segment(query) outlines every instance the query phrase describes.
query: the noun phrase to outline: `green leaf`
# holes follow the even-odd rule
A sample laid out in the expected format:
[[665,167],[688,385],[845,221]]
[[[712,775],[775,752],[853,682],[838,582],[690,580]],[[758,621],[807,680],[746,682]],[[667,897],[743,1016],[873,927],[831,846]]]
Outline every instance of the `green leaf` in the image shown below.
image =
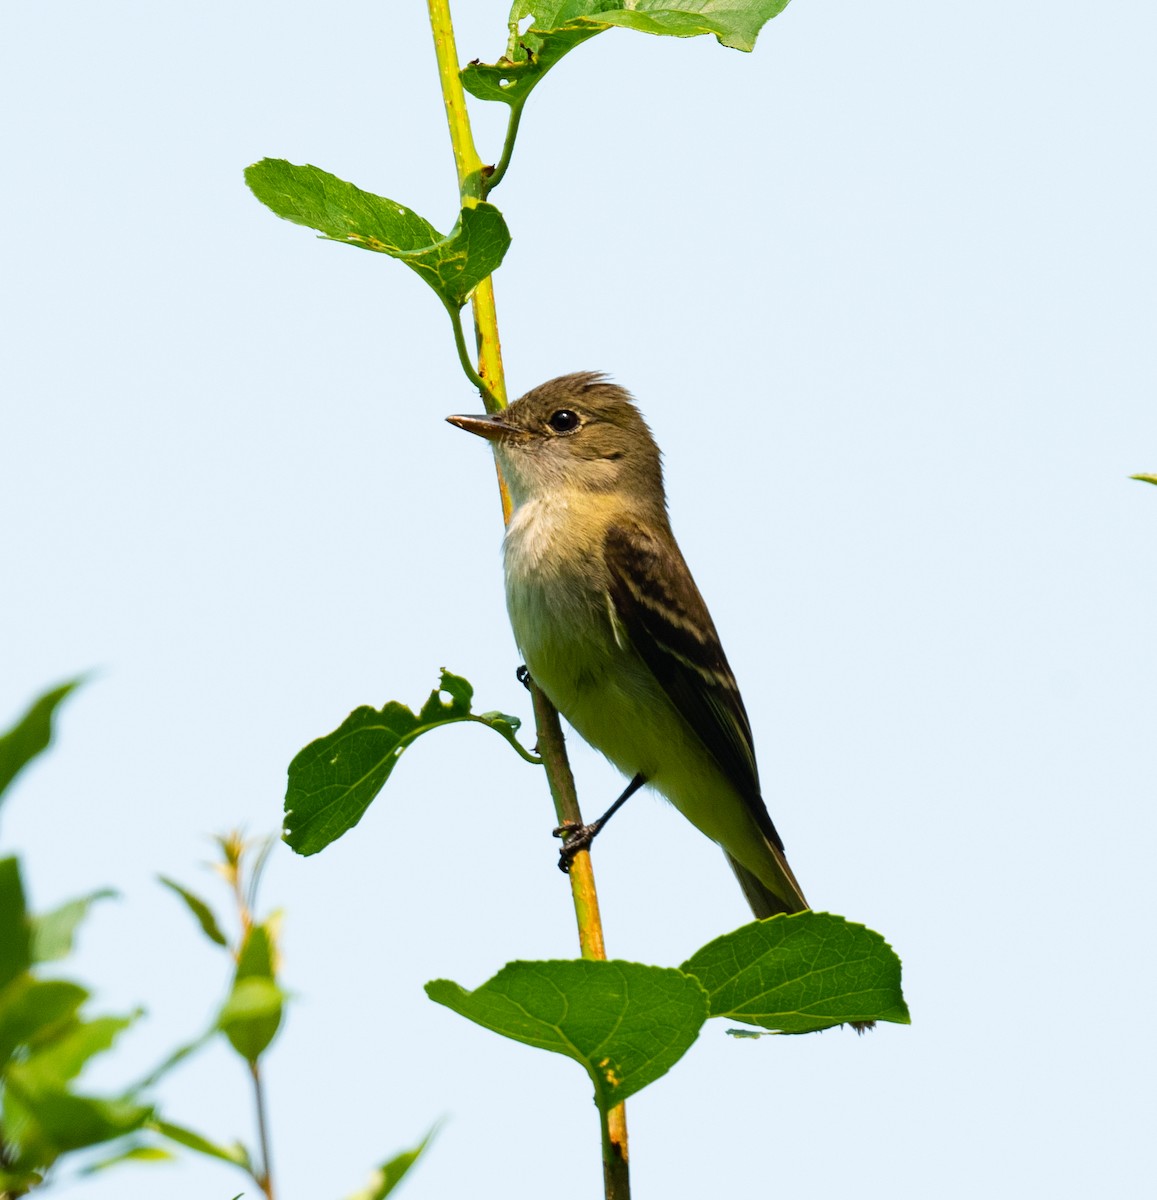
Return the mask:
[[65,981],[35,979],[31,974],[25,974],[0,993],[0,1070],[19,1046],[37,1047],[50,1043],[79,1025],[75,1014],[88,997],[87,991],[78,985]]
[[276,939],[274,928],[277,918],[273,917],[261,923],[251,926],[244,940],[238,962],[236,976],[238,980],[252,978],[275,979]]
[[349,1196],[346,1200],[383,1200],[397,1185],[423,1153],[434,1137],[437,1130],[436,1126],[431,1129],[417,1146],[396,1156],[382,1165],[373,1173],[367,1187]]
[[62,701],[83,682],[85,677],[81,676],[46,692],[32,704],[21,719],[7,732],[0,736],[0,795],[4,792],[22,768],[51,744],[53,733],[53,714]]
[[516,24],[533,15],[533,24],[512,40],[506,55],[494,64],[470,63],[461,73],[465,89],[481,100],[502,102],[521,108],[530,92],[552,67],[579,44],[614,26],[660,36],[691,37],[712,33],[726,47],[750,52],[763,25],[783,11],[790,0],[515,0],[508,19]]
[[216,918],[207,903],[170,878],[163,876],[158,876],[159,881],[180,897],[198,921],[205,935],[216,944],[227,947],[227,940],[220,928]]
[[710,998],[710,1014],[788,1033],[810,1032],[849,1022],[880,1020],[906,1024],[911,1020],[901,990],[901,961],[879,934],[832,914],[805,912],[753,922],[702,947],[680,969],[698,979]]
[[121,1099],[110,1099],[81,1096],[68,1091],[46,1078],[30,1064],[16,1064],[9,1069],[6,1079],[6,1104],[15,1100],[19,1145],[15,1164],[23,1169],[48,1166],[61,1154],[111,1140],[139,1129],[152,1114],[152,1108]]
[[759,33],[763,26],[787,7],[788,0],[623,0],[610,11],[604,10],[597,15],[599,21],[640,32],[663,36],[689,37],[712,33],[723,46],[748,52],[752,51]]
[[32,940],[18,860],[13,857],[0,859],[0,991],[32,966]]
[[22,1172],[13,1172],[0,1169],[0,1195],[21,1196],[43,1182],[43,1176],[39,1173],[34,1171]]
[[153,1162],[172,1161],[176,1156],[161,1147],[142,1144],[133,1144],[116,1153],[85,1166],[78,1174],[85,1177],[100,1173],[112,1167],[128,1162]]
[[238,1142],[226,1147],[214,1142],[193,1130],[164,1120],[154,1119],[149,1122],[149,1127],[175,1143],[204,1155],[230,1163],[243,1169],[248,1169],[251,1163],[251,1157],[245,1147]]
[[110,1048],[122,1031],[130,1026],[141,1015],[139,1011],[126,1017],[105,1016],[82,1022],[76,1022],[59,1036],[43,1046],[27,1058],[26,1064],[34,1068],[44,1078],[63,1084],[76,1077],[92,1057]]
[[94,902],[103,899],[116,897],[118,893],[111,889],[102,889],[67,902],[51,912],[31,917],[32,937],[32,955],[35,962],[40,963],[62,959],[72,952],[76,930]]
[[280,1024],[285,998],[283,991],[271,980],[252,978],[237,981],[217,1018],[219,1026],[226,1035],[236,1051],[250,1063],[256,1062],[272,1041]]
[[276,984],[274,967],[275,943],[270,922],[251,926],[243,945],[233,987],[218,1017],[217,1025],[226,1035],[236,1051],[250,1063],[255,1062],[271,1043],[280,1027],[286,995]]
[[425,989],[429,997],[481,1025],[514,1040],[571,1057],[584,1066],[594,1085],[596,1102],[604,1112],[665,1074],[694,1042],[708,1013],[707,998],[696,980],[676,970],[619,961],[568,960],[511,963],[472,993],[447,980],[432,981]]
[[610,26],[583,23],[553,29],[532,28],[520,41],[514,59],[504,57],[494,64],[470,63],[461,73],[462,83],[466,90],[480,100],[507,103],[514,107],[522,107],[530,93],[552,67],[573,49]]
[[1132,475],[1131,478],[1140,481],[1146,482],[1157,485],[1157,475],[1143,474]]
[[[283,838],[297,852],[306,856],[317,853],[356,825],[387,780],[403,750],[422,734],[440,726],[466,721],[483,723],[503,736],[525,760],[538,764],[540,760],[521,746],[515,736],[521,722],[515,717],[495,712],[475,714],[470,711],[474,690],[466,680],[443,670],[439,685],[416,715],[403,704],[391,701],[378,711],[366,706],[355,709],[336,731],[311,743],[296,756],[289,767]],[[442,701],[442,692],[451,699]]]
[[283,219],[318,230],[326,239],[388,255],[406,264],[427,282],[449,308],[458,311],[474,289],[499,266],[510,243],[510,235],[499,209],[484,203],[462,209],[452,233],[443,235],[422,217],[394,201],[365,191],[312,165],[299,166],[280,159],[264,159],[246,169],[245,178],[255,197]]

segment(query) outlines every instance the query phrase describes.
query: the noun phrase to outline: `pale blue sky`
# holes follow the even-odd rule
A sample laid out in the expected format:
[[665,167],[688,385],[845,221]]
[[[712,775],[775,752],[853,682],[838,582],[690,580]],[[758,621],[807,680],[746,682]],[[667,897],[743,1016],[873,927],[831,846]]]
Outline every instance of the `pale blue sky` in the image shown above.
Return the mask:
[[[1154,792],[1157,490],[1127,477],[1157,467],[1157,237],[1154,220],[1157,15],[1142,3],[942,5],[795,0],[750,54],[611,31],[576,51],[535,94],[499,203],[515,236],[496,288],[512,391],[566,371],[602,368],[633,390],[665,450],[673,522],[745,689],[769,805],[812,902],[883,931],[904,958],[913,1027],[735,1043],[716,1022],[672,1074],[630,1104],[634,1183],[639,1197],[1131,1197],[1151,1188]],[[3,849],[20,851],[37,908],[110,883],[124,895],[94,914],[71,972],[97,987],[100,1008],[150,1010],[94,1081],[112,1088],[199,1028],[223,994],[224,972],[155,872],[212,894],[205,835],[241,823],[256,834],[277,827],[288,759],[359,704],[423,700],[444,664],[474,681],[480,706],[529,715],[501,597],[498,506],[485,449],[441,420],[479,405],[457,368],[443,310],[412,274],[386,259],[330,245],[270,216],[243,189],[241,169],[266,154],[316,164],[451,226],[457,197],[422,3],[9,6],[0,58],[4,122],[4,412],[0,482],[7,545],[0,692],[4,723],[44,686],[92,666],[100,674],[65,710],[58,749],[25,777],[3,812]],[[441,976],[475,987],[509,959],[573,955],[574,937],[541,777],[483,729],[456,728],[416,745],[357,831],[313,860],[276,853],[263,898],[287,911],[285,981],[298,997],[268,1072],[282,1200],[339,1198],[441,1116],[447,1124],[407,1195],[584,1199],[600,1194],[596,1117],[578,1067],[491,1036],[425,999],[421,984]],[[658,800],[642,796],[619,817],[595,853],[611,953],[669,965],[747,916],[722,855]],[[175,1075],[161,1096],[169,1114],[223,1139],[253,1135],[241,1067],[217,1050]],[[60,1188],[61,1200],[228,1200],[246,1185],[224,1167],[191,1159]],[[504,3],[458,3],[461,57],[495,58],[504,45]],[[592,813],[616,793],[612,770],[576,745],[580,791]],[[483,155],[498,155],[501,115],[479,112]]]

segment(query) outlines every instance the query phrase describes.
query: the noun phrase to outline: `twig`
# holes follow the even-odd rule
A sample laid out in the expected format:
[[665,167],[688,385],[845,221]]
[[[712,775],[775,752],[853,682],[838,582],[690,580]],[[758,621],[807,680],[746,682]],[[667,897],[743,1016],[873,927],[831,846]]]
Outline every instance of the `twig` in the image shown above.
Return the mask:
[[[443,95],[463,206],[472,206],[484,198],[487,188],[483,165],[475,147],[459,71],[449,0],[427,0]],[[557,711],[542,693],[532,688],[538,735],[538,748],[543,760],[559,823],[582,822]],[[488,278],[476,287],[471,300],[478,353],[478,374],[493,397],[497,409],[507,404],[492,278]],[[590,854],[578,852],[569,873],[583,958],[606,959],[606,953]],[[606,1200],[629,1200],[629,1183],[625,1107],[619,1104],[601,1125]],[[508,166],[518,124],[518,114],[512,114],[502,158],[488,185],[495,186]],[[499,472],[504,521],[510,522],[511,506],[508,490]]]

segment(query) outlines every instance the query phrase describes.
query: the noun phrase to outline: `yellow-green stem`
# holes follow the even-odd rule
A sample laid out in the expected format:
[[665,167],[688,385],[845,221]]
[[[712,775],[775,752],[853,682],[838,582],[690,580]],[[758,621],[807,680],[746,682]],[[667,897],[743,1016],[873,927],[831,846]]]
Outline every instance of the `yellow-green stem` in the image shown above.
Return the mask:
[[463,206],[473,206],[481,199],[482,189],[481,178],[482,164],[474,144],[460,73],[452,22],[448,0],[428,0],[429,19],[434,40],[440,83],[445,106]]
[[[441,85],[456,167],[462,206],[475,206],[485,196],[483,165],[475,147],[462,84],[448,0],[427,0]],[[582,823],[558,715],[548,700],[537,688],[532,688],[538,733],[538,743],[560,824],[571,820]],[[478,356],[478,372],[500,409],[507,403],[492,277],[477,286],[471,299]],[[576,856],[570,874],[581,952],[585,958],[606,959],[606,953],[590,855],[583,851]],[[621,1104],[609,1113],[601,1128],[606,1200],[629,1200],[625,1107]],[[506,484],[499,471],[499,485],[505,522],[510,520],[511,504]]]

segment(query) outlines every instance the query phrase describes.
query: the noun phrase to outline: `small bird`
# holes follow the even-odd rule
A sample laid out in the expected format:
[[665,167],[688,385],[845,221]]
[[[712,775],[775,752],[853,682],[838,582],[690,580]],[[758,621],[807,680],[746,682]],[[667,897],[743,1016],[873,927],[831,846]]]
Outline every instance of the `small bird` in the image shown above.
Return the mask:
[[[611,812],[644,782],[664,796],[702,832],[722,847],[757,918],[809,908],[762,798],[748,717],[714,625],[674,538],[667,513],[659,449],[629,393],[597,372],[562,376],[538,386],[496,415],[447,417],[452,424],[490,441],[514,506],[504,540],[506,599],[515,638],[533,681],[584,740],[605,755],[631,782]],[[588,842],[606,817],[565,840],[566,853]]]

